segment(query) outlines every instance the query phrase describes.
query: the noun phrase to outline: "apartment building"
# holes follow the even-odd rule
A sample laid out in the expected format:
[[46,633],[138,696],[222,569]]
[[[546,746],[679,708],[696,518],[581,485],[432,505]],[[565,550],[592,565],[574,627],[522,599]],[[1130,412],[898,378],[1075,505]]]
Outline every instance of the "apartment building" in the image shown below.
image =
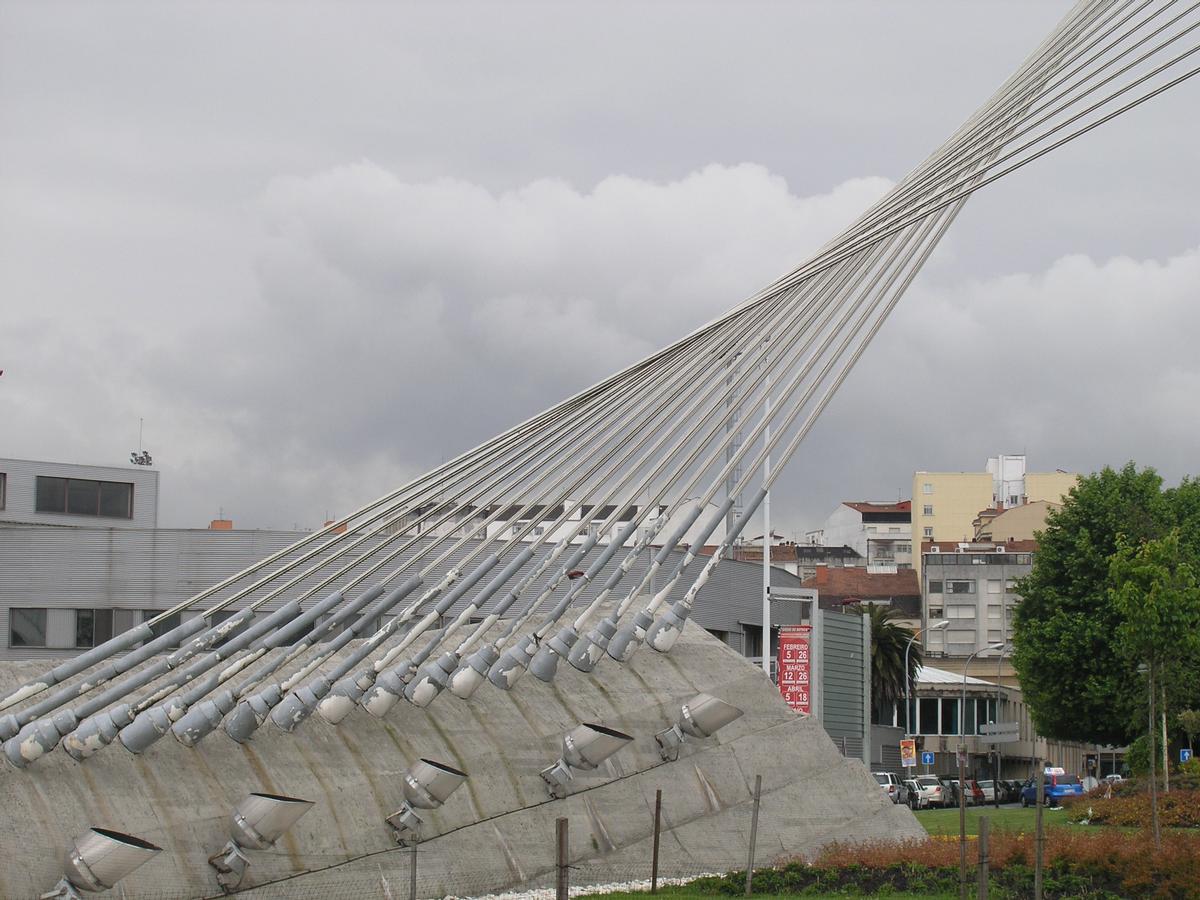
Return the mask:
[[843,501],[830,515],[818,530],[806,533],[805,540],[807,544],[838,548],[848,547],[857,553],[867,567],[880,567],[902,570],[913,566],[912,510],[910,500],[894,501]]
[[[1036,545],[1032,540],[1007,543],[943,542],[930,544],[922,555],[922,593],[924,597],[924,650],[930,658],[965,658],[991,644],[1011,641],[1013,613],[1021,598],[1016,590],[1017,581],[1031,571]],[[950,624],[930,630],[930,626],[947,619]],[[993,651],[981,656],[997,656]]]
[[[914,542],[922,545],[927,542],[970,542],[975,539],[977,519],[987,510],[1005,511],[1038,501],[1059,504],[1078,479],[1077,474],[1059,470],[1049,473],[1026,472],[1026,457],[1022,455],[1001,455],[989,458],[983,472],[941,472],[917,471],[913,477],[912,525]],[[914,556],[913,565],[920,572],[922,559],[920,551]],[[1004,539],[1005,535],[997,533],[997,538]]]

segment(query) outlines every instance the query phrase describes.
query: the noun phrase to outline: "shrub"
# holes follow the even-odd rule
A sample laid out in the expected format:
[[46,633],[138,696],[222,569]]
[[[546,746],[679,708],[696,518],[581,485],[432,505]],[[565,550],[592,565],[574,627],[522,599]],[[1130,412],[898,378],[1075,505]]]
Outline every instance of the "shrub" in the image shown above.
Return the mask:
[[[1064,806],[1073,821],[1087,820],[1094,824],[1144,828],[1151,824],[1151,809],[1149,793],[1143,791],[1126,789],[1114,792],[1112,799],[1105,799],[1102,787],[1082,797],[1065,801]],[[1169,794],[1159,794],[1159,814],[1160,824],[1165,827],[1200,827],[1200,791],[1173,788]]]
[[[1047,831],[1045,847],[1045,884],[1047,897],[1080,897],[1147,896],[1176,899],[1200,898],[1200,834],[1178,833],[1164,835],[1162,851],[1155,851],[1148,831],[1130,834],[1108,829],[1058,828]],[[939,884],[949,876],[952,890],[957,878],[958,850],[957,842],[926,840],[858,845],[837,844],[826,847],[810,869],[830,873],[838,870],[855,873],[853,883],[867,889],[876,881],[863,875],[863,870],[876,873],[878,884],[900,889],[899,871],[926,873]],[[1034,835],[1000,831],[992,834],[990,851],[992,880],[1000,890],[1014,897],[1031,896],[1035,844]],[[973,868],[977,857],[974,846],[968,856]]]

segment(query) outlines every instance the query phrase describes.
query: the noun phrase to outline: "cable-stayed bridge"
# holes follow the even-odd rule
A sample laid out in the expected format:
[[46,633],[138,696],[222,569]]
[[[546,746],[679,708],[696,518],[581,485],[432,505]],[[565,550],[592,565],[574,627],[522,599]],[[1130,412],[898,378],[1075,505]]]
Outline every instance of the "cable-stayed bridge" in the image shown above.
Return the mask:
[[[523,691],[562,712],[573,706],[561,689],[588,693],[647,680],[646,697],[657,696],[655,683],[714,688],[733,685],[747,708],[767,703],[721,663],[711,684],[693,668],[676,680],[655,657],[674,650],[713,572],[768,496],[769,490],[973,193],[1200,73],[1200,4],[1174,0],[1087,0],[1077,3],[1010,76],[950,137],[814,256],[687,336],[398,488],[350,515],[92,650],[14,684],[0,700],[0,738],[10,768],[0,790],[41,792],[69,805],[65,784],[114,754],[135,754],[139,772],[156,759],[184,767],[189,754],[245,752],[293,741],[306,745],[380,734],[390,716],[408,733],[428,735],[441,707],[457,704],[474,711],[521,709]],[[196,610],[201,613],[164,632],[155,625]],[[798,729],[777,710],[763,713],[776,727]],[[531,805],[514,789],[510,816]],[[692,636],[680,646],[702,657],[701,638]],[[196,885],[202,877],[185,867],[181,882]],[[494,742],[480,731],[459,741]],[[44,835],[55,828],[52,815],[38,825]],[[634,716],[630,699],[613,707]],[[28,809],[28,798],[5,809]]]

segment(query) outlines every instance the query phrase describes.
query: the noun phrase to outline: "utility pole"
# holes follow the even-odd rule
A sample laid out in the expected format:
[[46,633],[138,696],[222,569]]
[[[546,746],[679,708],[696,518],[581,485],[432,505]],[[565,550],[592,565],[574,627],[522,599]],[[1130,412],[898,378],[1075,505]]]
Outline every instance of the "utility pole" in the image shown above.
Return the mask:
[[[771,543],[770,496],[769,490],[762,501],[763,517],[763,564],[762,577],[763,585],[762,608],[762,634],[763,648],[762,667],[769,680],[771,675],[770,659],[771,655],[771,596],[770,589]],[[764,461],[763,476],[764,485],[769,479],[771,470],[769,453]],[[769,423],[771,411],[771,403],[769,395],[765,400],[764,415]],[[770,424],[765,429],[763,438],[765,446],[770,444]]]

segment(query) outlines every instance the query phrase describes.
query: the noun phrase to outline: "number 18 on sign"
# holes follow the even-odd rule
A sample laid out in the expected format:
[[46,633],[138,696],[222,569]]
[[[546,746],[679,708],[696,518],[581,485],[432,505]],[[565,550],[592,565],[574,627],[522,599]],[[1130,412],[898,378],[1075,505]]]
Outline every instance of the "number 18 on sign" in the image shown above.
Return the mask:
[[790,707],[797,712],[804,715],[811,714],[810,678],[811,674],[811,625],[784,626],[779,629],[778,646],[778,681],[781,694]]

